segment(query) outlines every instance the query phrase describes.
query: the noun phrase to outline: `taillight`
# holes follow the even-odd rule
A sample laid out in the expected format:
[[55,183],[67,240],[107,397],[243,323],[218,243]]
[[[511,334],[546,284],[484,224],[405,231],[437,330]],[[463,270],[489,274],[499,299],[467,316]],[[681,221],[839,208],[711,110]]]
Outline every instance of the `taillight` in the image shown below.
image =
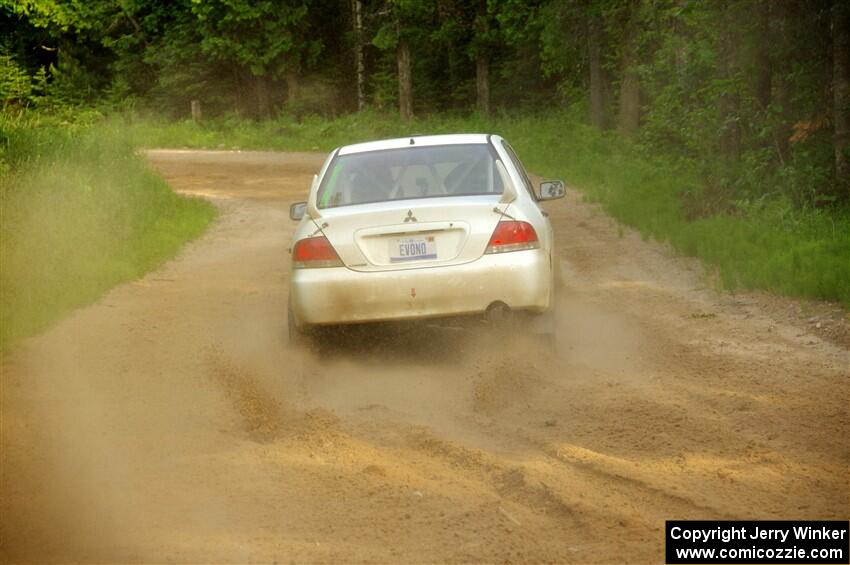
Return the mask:
[[500,221],[497,225],[491,237],[485,252],[486,254],[500,253],[539,248],[539,243],[536,232],[533,227],[529,223],[521,221]]
[[295,244],[292,254],[292,259],[294,268],[313,268],[336,267],[343,266],[343,264],[328,240],[325,236],[319,236],[302,239]]

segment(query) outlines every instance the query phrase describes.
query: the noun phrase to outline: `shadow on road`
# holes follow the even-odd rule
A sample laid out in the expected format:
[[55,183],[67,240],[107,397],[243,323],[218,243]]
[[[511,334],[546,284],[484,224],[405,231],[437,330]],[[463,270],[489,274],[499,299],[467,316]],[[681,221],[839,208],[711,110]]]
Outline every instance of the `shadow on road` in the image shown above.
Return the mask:
[[489,339],[496,341],[497,337],[481,322],[465,321],[456,325],[429,323],[351,325],[318,331],[313,337],[311,347],[323,360],[343,358],[360,361],[401,361],[431,366],[456,365],[472,348],[478,348]]

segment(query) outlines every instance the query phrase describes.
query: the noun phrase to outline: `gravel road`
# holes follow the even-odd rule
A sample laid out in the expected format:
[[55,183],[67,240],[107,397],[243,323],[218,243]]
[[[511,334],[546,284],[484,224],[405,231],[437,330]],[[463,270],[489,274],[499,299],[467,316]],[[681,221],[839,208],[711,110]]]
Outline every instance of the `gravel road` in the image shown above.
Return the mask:
[[0,557],[3,561],[216,562],[663,562],[664,519],[846,519],[850,501],[850,355],[846,346],[779,314],[798,303],[714,291],[700,267],[624,229],[574,192],[550,206],[566,285],[559,300],[559,339],[554,353],[522,334],[506,338],[473,329],[426,327],[394,334],[357,334],[318,354],[285,345],[287,252],[293,225],[287,214],[289,203],[303,198],[323,154],[178,151],[150,151],[147,158],[178,191],[211,199],[222,211],[216,224],[172,261],[138,281],[117,287],[95,304],[79,310],[42,335],[25,341],[2,360],[2,483],[0,487]]

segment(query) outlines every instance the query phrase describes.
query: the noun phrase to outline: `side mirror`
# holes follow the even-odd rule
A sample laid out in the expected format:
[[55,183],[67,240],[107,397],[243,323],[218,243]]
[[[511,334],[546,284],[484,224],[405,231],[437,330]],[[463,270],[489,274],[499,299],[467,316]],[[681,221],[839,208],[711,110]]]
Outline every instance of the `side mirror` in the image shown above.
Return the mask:
[[559,180],[554,180],[550,181],[545,181],[541,182],[539,192],[540,196],[540,200],[551,200],[564,197],[566,193],[566,189],[564,183]]
[[299,221],[304,217],[306,210],[307,206],[307,202],[296,202],[298,203],[293,203],[290,207],[289,215],[292,220]]

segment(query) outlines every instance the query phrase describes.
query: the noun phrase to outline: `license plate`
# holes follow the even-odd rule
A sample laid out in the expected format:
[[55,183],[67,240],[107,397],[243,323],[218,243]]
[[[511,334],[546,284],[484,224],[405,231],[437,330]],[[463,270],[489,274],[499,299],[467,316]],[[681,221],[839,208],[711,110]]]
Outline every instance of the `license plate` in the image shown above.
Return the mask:
[[394,263],[414,260],[437,259],[436,244],[434,236],[426,236],[424,237],[410,237],[391,240],[389,244],[389,251],[390,261]]

